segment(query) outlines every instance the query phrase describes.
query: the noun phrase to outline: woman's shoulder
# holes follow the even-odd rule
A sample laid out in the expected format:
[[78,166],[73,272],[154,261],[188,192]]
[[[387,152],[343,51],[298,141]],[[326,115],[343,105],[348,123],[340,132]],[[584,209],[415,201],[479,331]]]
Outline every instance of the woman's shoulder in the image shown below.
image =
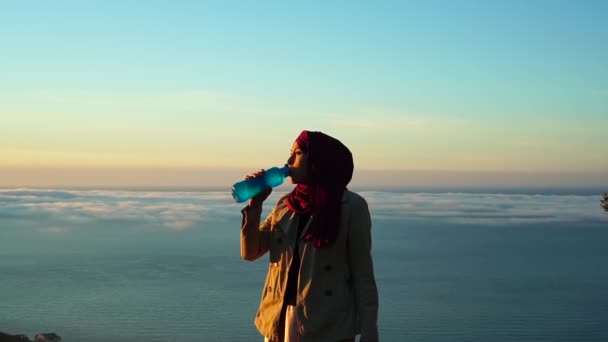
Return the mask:
[[342,203],[345,204],[358,206],[359,205],[367,205],[365,198],[361,195],[355,192],[351,191],[347,189],[344,192],[342,200]]
[[288,192],[289,193],[282,194],[277,201],[276,206],[287,206],[287,198],[288,198],[290,193]]
[[288,193],[281,195],[277,201],[274,208],[275,212],[281,212],[285,210],[288,210],[287,201],[288,196],[289,198],[289,193]]

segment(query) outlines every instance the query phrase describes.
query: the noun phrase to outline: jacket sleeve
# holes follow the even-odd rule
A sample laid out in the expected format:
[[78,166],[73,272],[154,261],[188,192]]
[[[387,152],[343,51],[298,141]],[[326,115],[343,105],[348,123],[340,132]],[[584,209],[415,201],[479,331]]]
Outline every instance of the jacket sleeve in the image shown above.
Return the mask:
[[351,209],[350,225],[348,235],[348,246],[349,260],[356,297],[356,304],[359,317],[361,321],[361,341],[368,340],[378,340],[378,329],[377,325],[378,309],[378,294],[374,274],[371,253],[371,219],[368,207],[366,202],[362,197],[353,202]]
[[241,247],[241,256],[244,260],[253,261],[261,257],[269,250],[270,228],[271,223],[276,207],[273,210],[264,221],[265,222],[260,223],[261,219],[262,208],[255,208],[248,206],[241,211],[243,216],[242,221],[240,245]]

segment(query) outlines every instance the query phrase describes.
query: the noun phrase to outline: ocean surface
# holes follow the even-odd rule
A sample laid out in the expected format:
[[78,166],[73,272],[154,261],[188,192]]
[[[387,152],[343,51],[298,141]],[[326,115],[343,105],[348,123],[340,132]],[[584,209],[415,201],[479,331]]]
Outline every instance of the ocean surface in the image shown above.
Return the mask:
[[[239,253],[240,204],[234,203],[227,192],[167,191],[0,189],[0,331],[32,335],[43,332],[56,332],[67,342],[136,341],[262,341],[253,324],[267,267],[267,256],[253,262],[241,261]],[[373,222],[373,257],[380,298],[379,324],[381,341],[608,341],[608,216],[599,205],[600,193],[579,192],[408,192],[361,191],[370,206]],[[269,211],[281,192],[274,192],[264,210]]]

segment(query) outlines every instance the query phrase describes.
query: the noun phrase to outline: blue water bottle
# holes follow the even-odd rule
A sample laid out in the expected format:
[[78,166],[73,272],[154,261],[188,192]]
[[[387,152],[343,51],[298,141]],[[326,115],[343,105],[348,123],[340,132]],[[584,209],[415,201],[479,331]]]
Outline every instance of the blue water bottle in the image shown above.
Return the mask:
[[232,195],[236,202],[244,202],[262,192],[268,187],[275,187],[282,184],[284,180],[289,174],[289,168],[287,164],[283,168],[273,167],[267,170],[261,175],[257,177],[248,179],[235,183],[232,188]]

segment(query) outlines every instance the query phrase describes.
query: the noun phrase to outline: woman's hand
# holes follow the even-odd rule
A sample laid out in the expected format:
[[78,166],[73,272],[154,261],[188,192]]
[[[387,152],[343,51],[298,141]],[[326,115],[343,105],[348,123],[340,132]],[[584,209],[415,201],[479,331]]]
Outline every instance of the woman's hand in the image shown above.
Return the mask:
[[[248,205],[251,207],[258,208],[262,207],[263,202],[267,199],[272,192],[272,188],[271,187],[267,187],[266,189],[259,194],[253,197],[249,200]],[[266,170],[262,169],[260,171],[246,175],[245,178],[246,179],[254,178],[263,175],[265,171]]]

